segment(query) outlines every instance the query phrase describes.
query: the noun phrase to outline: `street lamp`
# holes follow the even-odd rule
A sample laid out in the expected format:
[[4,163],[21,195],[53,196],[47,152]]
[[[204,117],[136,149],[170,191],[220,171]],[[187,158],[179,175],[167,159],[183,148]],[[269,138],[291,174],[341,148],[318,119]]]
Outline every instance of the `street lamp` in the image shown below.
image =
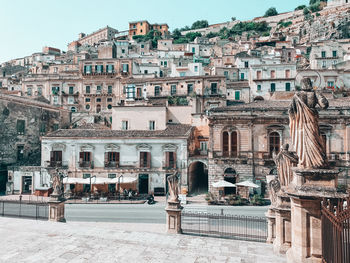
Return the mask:
[[124,176],[122,175],[121,174],[118,178],[118,186],[119,198],[119,202],[121,199],[120,186],[120,178]]

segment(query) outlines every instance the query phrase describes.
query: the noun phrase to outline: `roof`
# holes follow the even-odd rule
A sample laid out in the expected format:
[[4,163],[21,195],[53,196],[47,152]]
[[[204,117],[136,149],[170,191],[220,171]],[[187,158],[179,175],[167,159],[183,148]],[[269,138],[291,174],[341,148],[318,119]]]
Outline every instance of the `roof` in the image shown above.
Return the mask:
[[[290,100],[270,100],[256,101],[251,103],[235,105],[236,106],[221,107],[215,108],[210,111],[214,113],[234,111],[251,110],[263,110],[261,111],[270,110],[284,110],[288,109],[291,102],[291,98]],[[329,99],[329,108],[332,109],[340,109],[338,108],[350,109],[350,97],[343,97],[345,98],[333,99]]]
[[148,131],[150,130],[117,130],[95,129],[83,129],[79,128],[75,129],[61,129],[48,134],[42,138],[105,138],[143,138],[145,137],[152,138],[171,137],[169,138],[180,137],[186,137],[186,138],[190,135],[193,128],[191,125],[179,124],[168,124],[166,129],[164,130]]

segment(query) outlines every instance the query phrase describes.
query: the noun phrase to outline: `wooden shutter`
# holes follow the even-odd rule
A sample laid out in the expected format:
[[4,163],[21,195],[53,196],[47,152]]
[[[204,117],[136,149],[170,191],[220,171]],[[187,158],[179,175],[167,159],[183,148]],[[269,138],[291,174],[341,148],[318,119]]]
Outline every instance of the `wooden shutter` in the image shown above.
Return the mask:
[[173,168],[177,168],[177,166],[176,163],[177,165],[176,158],[176,152],[173,152],[173,157],[174,161]]
[[140,152],[140,160],[139,167],[143,167],[143,161],[144,157],[143,152]]
[[170,165],[169,160],[169,152],[165,152],[165,167],[167,167],[167,168],[170,166],[169,163]]
[[57,161],[62,162],[62,151],[58,151],[57,154],[58,152]]
[[50,153],[50,161],[53,162],[54,160],[54,153],[52,150]]
[[116,163],[117,167],[119,167],[120,159],[120,153],[118,152],[116,152]]
[[151,153],[149,152],[147,152],[147,167],[150,168],[151,166]]
[[80,152],[79,156],[79,160],[81,163],[84,159],[84,152]]
[[109,160],[109,152],[105,152],[105,158],[104,158],[105,160],[105,164],[108,164]]

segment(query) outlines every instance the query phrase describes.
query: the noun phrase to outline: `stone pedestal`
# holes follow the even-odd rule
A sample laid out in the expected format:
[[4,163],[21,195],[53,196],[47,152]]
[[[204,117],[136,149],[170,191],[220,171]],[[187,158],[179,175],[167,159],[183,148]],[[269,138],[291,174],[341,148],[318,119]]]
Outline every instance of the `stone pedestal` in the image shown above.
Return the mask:
[[303,169],[293,168],[293,181],[289,186],[287,191],[291,199],[291,220],[292,224],[291,239],[292,240],[291,247],[287,252],[287,259],[289,263],[297,263],[322,262],[322,241],[321,218],[321,202],[322,198],[340,198],[345,195],[337,192],[337,176],[338,172],[334,170],[320,169]]
[[58,196],[53,196],[52,194],[49,203],[49,221],[62,222],[66,222],[65,217],[65,204],[63,200],[61,200]]
[[287,251],[291,246],[291,213],[289,209],[275,209],[276,232],[276,237],[273,243],[274,247],[274,252],[277,253],[285,254]]
[[175,201],[175,202],[170,201],[167,203],[167,207],[165,208],[167,215],[166,223],[166,227],[167,233],[176,234],[182,233],[181,232],[181,212],[183,208],[181,206],[179,201]]
[[268,225],[268,236],[266,242],[272,244],[274,242],[276,233],[275,213],[275,212],[270,206],[269,211],[265,213],[266,219],[267,217]]

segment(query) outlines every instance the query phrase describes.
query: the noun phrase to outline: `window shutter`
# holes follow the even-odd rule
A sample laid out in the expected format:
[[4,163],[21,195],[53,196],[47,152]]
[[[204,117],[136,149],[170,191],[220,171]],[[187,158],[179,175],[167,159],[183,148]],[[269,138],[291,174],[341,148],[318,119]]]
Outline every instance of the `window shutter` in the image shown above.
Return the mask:
[[84,152],[80,152],[79,159],[81,161],[83,161],[84,157]]
[[50,153],[50,161],[53,162],[54,160],[54,154],[52,150]]
[[165,167],[169,167],[170,166],[169,163],[169,152],[165,152]]
[[114,71],[114,65],[111,65],[112,71],[113,73]]
[[151,153],[149,152],[147,152],[147,167],[150,168],[151,166]]
[[129,72],[129,64],[126,64],[126,72]]
[[176,152],[173,152],[173,157],[174,161],[173,168],[176,168],[177,167],[176,163],[177,165],[176,158]]
[[95,65],[95,72],[97,72],[97,65]]
[[108,163],[109,161],[109,152],[105,152],[105,163]]
[[62,162],[62,151],[58,151],[58,161]]
[[119,167],[120,157],[120,153],[118,152],[116,152],[116,161],[117,167]]
[[143,152],[140,152],[140,160],[139,167],[143,167],[143,156],[144,158]]

